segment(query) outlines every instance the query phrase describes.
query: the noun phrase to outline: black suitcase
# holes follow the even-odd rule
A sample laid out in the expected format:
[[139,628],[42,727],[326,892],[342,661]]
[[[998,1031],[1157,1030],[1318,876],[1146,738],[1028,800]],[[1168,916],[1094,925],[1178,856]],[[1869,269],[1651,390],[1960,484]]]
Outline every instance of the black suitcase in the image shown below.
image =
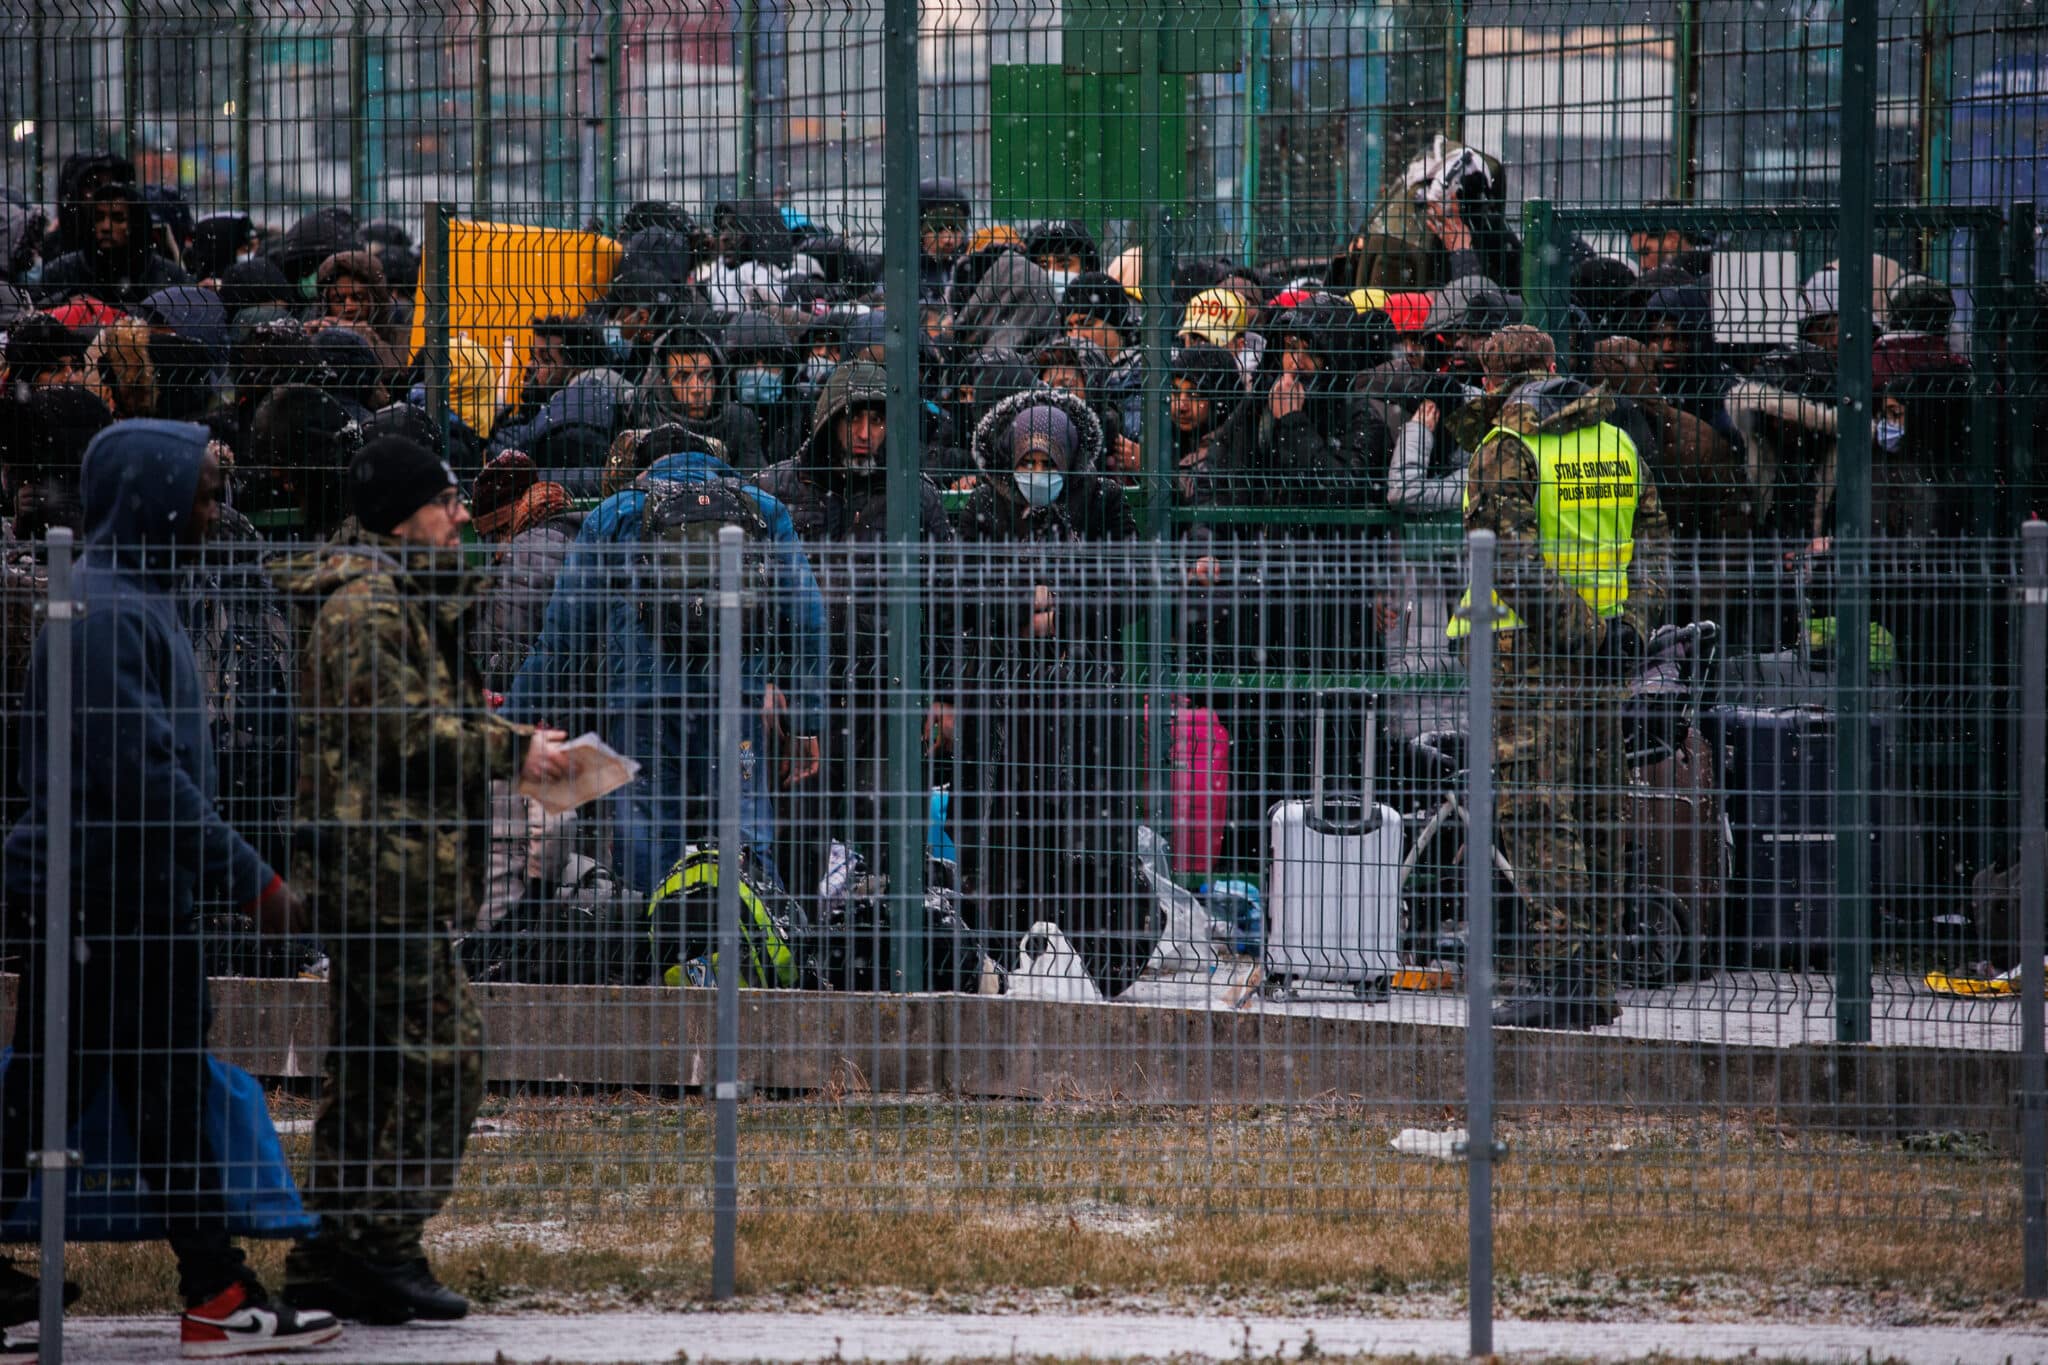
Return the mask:
[[[1730,889],[1730,948],[1754,967],[1825,970],[1831,962],[1835,936],[1837,830],[1834,809],[1837,728],[1835,714],[1817,707],[1769,708],[1728,706],[1709,712],[1709,729],[1725,760],[1725,796],[1734,838],[1734,875]],[[1871,788],[1874,798],[1882,790],[1883,718],[1871,718]]]

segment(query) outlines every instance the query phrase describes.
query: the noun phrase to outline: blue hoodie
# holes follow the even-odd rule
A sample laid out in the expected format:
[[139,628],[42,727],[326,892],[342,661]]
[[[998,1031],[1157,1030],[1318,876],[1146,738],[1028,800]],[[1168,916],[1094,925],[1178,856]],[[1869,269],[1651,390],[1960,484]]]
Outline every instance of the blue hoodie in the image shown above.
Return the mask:
[[[240,905],[260,895],[273,872],[215,810],[215,758],[204,692],[176,599],[185,569],[178,556],[209,438],[204,426],[134,419],[107,427],[88,446],[80,476],[86,542],[74,581],[83,612],[72,627],[73,888],[89,931],[182,923],[193,917],[195,897],[203,891]],[[32,656],[19,776],[30,806],[6,839],[5,885],[11,899],[40,897],[44,883],[48,783],[46,701],[51,631],[38,637]]]
[[[676,659],[647,636],[631,584],[631,547],[639,541],[645,493],[634,487],[610,496],[586,517],[558,575],[538,639],[508,691],[503,714],[508,720],[546,722],[575,734],[588,726],[642,766],[641,776],[614,797],[622,849],[619,871],[634,885],[650,889],[682,852],[680,832],[666,807],[692,784],[686,768],[695,756],[681,750],[690,741],[675,721],[707,721],[713,713],[715,678],[681,672]],[[745,660],[745,688],[756,704],[771,681],[790,694],[790,732],[816,736],[821,723],[823,671],[829,648],[824,602],[787,510],[774,496],[750,486],[745,490],[759,508],[780,551],[779,632],[789,645],[779,670],[759,655]],[[705,453],[682,452],[660,459],[645,472],[648,480],[684,483],[738,477],[728,465]],[[762,849],[772,838],[772,807],[758,788],[743,819],[749,844]],[[757,705],[742,740],[760,752]]]

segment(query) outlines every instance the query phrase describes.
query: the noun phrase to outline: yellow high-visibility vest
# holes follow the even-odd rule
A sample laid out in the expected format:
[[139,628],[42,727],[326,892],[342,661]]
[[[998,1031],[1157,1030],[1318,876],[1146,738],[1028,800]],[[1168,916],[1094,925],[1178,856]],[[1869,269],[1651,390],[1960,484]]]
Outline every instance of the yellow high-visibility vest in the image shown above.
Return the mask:
[[[1539,468],[1537,507],[1540,551],[1545,559],[1603,619],[1621,615],[1628,597],[1628,570],[1633,556],[1633,523],[1639,501],[1641,473],[1638,454],[1626,432],[1604,423],[1563,433],[1526,435],[1494,429],[1485,440],[1510,435],[1532,450]],[[1447,630],[1452,638],[1469,635],[1471,597],[1469,588]],[[1517,629],[1524,623],[1495,596],[1496,629]],[[1469,511],[1472,494],[1468,475],[1464,502]]]

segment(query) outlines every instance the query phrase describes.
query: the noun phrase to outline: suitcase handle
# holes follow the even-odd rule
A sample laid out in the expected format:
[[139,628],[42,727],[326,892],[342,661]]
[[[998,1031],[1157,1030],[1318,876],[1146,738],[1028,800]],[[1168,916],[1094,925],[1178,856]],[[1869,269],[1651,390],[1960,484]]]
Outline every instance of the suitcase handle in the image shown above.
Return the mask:
[[[1376,828],[1378,822],[1375,783],[1377,723],[1377,695],[1369,691],[1354,692],[1318,689],[1314,695],[1312,723],[1311,787],[1309,809],[1311,824],[1322,832],[1352,833]],[[1330,815],[1327,794],[1327,767],[1325,755],[1330,704],[1339,697],[1358,697],[1364,714],[1360,770],[1362,786],[1358,818],[1339,821]]]

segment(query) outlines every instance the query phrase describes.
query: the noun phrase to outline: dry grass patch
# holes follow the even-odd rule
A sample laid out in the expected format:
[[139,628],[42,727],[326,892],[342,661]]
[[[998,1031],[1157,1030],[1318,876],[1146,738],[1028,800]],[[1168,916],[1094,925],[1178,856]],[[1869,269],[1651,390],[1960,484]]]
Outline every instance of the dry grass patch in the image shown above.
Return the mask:
[[[1237,1292],[1320,1294],[1333,1285],[1381,1293],[1458,1289],[1466,1253],[1464,1166],[1394,1153],[1387,1144],[1401,1125],[1450,1126],[1447,1113],[1394,1115],[1353,1105],[1192,1109],[1102,1105],[793,1103],[754,1101],[741,1108],[740,1285],[744,1293],[890,1287],[930,1295],[1057,1289],[1070,1297]],[[1758,1286],[1850,1284],[1960,1301],[2010,1296],[2018,1289],[2018,1166],[1972,1142],[1904,1143],[1783,1130],[1755,1115],[1669,1120],[1612,1112],[1505,1124],[1513,1155],[1498,1170],[1498,1262],[1503,1286],[1538,1282],[1566,1314],[1579,1284],[1591,1315],[1616,1282],[1732,1277]],[[657,1305],[697,1303],[708,1290],[710,1107],[615,1098],[494,1100],[457,1197],[430,1231],[444,1275],[487,1301],[557,1297]],[[74,1258],[92,1310],[136,1311],[172,1302],[167,1258],[155,1248],[81,1247]],[[280,1253],[267,1247],[255,1259],[274,1276]],[[301,1160],[303,1136],[286,1139]]]

